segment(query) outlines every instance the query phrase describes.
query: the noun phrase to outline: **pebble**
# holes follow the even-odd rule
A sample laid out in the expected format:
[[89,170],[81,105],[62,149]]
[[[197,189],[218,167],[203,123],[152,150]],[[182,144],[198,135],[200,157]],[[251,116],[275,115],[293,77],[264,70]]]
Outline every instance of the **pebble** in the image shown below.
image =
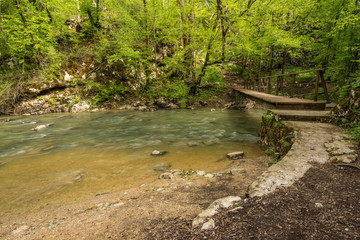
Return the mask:
[[324,207],[323,204],[319,203],[315,203],[315,207],[318,208],[323,208]]

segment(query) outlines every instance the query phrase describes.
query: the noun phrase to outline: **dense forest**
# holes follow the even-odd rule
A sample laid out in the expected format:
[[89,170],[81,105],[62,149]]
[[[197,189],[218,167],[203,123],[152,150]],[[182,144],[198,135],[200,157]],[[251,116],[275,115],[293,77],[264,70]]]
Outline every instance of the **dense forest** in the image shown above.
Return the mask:
[[157,0],[14,0],[0,0],[0,104],[13,104],[23,97],[27,88],[53,82],[66,80],[68,85],[75,87],[79,98],[92,97],[92,105],[115,98],[123,99],[129,96],[140,96],[151,100],[160,97],[174,99],[183,104],[192,99],[213,96],[199,89],[201,84],[217,82],[215,91],[222,91],[224,87],[221,70],[231,70],[237,72],[240,79],[297,69],[306,69],[327,67],[326,78],[333,88],[331,98],[347,100],[352,89],[360,89],[359,53],[360,49],[360,1],[356,0]]

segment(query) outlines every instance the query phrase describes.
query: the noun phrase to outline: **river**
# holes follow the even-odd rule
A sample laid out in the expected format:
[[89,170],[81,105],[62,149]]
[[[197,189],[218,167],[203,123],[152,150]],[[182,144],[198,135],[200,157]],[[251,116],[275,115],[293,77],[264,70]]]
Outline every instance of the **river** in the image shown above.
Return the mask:
[[[249,111],[200,109],[194,111],[188,110],[144,112],[132,111],[68,114],[52,114],[37,116],[21,116],[11,117],[9,122],[6,117],[0,117],[0,217],[12,213],[14,209],[34,209],[56,204],[60,205],[90,198],[102,193],[118,191],[137,186],[157,178],[160,173],[154,170],[165,168],[187,170],[191,169],[195,170],[200,169],[209,172],[217,172],[226,169],[231,162],[225,158],[226,153],[234,151],[245,151],[246,157],[253,158],[264,154],[257,143],[262,111],[254,110]],[[168,151],[166,155],[155,158],[149,154],[154,150]],[[38,131],[31,130],[40,125],[50,125],[46,128]]]

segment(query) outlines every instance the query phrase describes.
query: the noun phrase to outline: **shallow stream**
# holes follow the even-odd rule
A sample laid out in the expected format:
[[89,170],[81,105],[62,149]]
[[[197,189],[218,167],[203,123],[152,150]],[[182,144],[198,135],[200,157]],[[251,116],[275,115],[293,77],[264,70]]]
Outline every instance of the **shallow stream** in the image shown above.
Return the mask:
[[[0,216],[10,214],[13,208],[24,208],[36,205],[61,204],[92,198],[97,194],[119,191],[136,186],[156,178],[159,174],[156,170],[169,168],[182,170],[199,169],[209,172],[221,171],[227,168],[231,162],[225,158],[226,153],[234,151],[245,151],[246,157],[254,158],[263,154],[257,143],[260,122],[263,111],[246,111],[201,109],[194,111],[186,110],[146,112],[131,111],[96,113],[64,114],[53,114],[37,116],[25,116],[11,117],[9,122],[4,121],[8,117],[0,117]],[[166,155],[155,158],[149,154],[154,150],[168,151]],[[37,131],[32,131],[36,126],[50,124],[47,128]]]

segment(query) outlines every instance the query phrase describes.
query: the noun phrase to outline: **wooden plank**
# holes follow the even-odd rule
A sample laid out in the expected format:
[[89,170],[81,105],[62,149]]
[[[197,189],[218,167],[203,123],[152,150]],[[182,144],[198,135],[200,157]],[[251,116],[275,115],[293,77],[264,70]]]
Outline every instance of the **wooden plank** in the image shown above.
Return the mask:
[[328,103],[330,103],[330,99],[327,87],[326,82],[324,78],[324,71],[326,70],[320,70],[319,72],[321,80],[322,86],[324,90],[325,96]]
[[318,97],[319,83],[320,74],[318,70],[317,74],[315,88],[315,92],[314,101],[318,101]]
[[291,86],[291,90],[290,97],[293,98],[294,96],[295,88],[296,74],[293,74],[292,77]]

